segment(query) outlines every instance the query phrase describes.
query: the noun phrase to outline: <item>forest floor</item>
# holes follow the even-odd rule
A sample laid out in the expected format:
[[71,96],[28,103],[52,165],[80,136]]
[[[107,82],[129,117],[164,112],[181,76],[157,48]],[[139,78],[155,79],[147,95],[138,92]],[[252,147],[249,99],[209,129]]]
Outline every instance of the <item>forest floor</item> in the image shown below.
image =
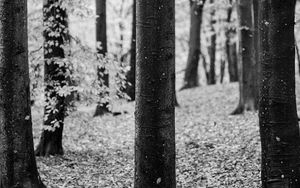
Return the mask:
[[[177,188],[260,188],[260,147],[258,121],[257,113],[248,112],[243,115],[232,116],[228,115],[237,107],[238,97],[238,84],[234,83],[214,86],[204,86],[176,93],[181,107],[176,108],[176,114]],[[97,118],[93,118],[94,107],[80,107],[67,118],[64,133],[63,142],[65,154],[61,156],[44,158],[39,156],[37,160],[41,178],[48,187],[63,187],[120,188],[133,187],[134,157],[134,103],[122,102],[115,111],[128,111],[128,113],[118,116],[107,115]],[[42,114],[35,109],[33,111],[35,144],[37,144],[40,134]]]

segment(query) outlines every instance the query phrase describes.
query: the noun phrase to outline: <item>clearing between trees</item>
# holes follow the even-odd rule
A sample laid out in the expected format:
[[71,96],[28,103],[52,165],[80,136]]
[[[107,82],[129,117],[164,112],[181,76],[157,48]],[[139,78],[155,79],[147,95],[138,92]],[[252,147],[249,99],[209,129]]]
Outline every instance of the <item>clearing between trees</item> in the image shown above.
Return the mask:
[[[179,108],[176,108],[176,159],[177,187],[187,187],[242,188],[259,188],[260,184],[260,146],[258,120],[257,113],[248,112],[243,115],[232,116],[228,115],[236,105],[238,98],[238,83],[229,84],[210,86],[205,86],[178,92]],[[45,158],[37,157],[40,175],[44,183],[50,187],[98,187],[104,188],[133,187],[134,159],[134,103],[120,102],[114,105],[115,109],[129,112],[120,116],[105,115],[101,117],[92,118],[95,106],[80,106],[77,111],[72,113],[66,119],[63,141],[65,152],[64,156]],[[41,108],[34,106],[33,111],[33,121],[35,146],[38,142],[42,123],[42,113],[38,113]],[[298,99],[300,94],[298,90]]]

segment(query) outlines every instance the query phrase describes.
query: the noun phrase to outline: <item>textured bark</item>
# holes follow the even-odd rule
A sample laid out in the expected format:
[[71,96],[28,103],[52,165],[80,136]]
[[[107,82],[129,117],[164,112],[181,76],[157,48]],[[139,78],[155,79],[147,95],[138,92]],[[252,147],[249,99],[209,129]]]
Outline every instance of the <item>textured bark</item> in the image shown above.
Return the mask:
[[[225,43],[226,53],[228,64],[229,78],[230,82],[234,82],[238,81],[238,69],[237,64],[238,60],[237,55],[237,46],[235,41],[233,41],[233,39],[236,34],[236,29],[232,27],[228,27],[230,28],[227,28],[225,33],[226,39]],[[232,6],[230,6],[227,11],[227,20],[228,25],[231,25],[232,11]],[[232,0],[229,0],[230,4],[232,5]]]
[[238,106],[231,114],[240,114],[246,111],[253,111],[257,110],[258,106],[258,94],[257,75],[257,71],[258,63],[256,62],[255,51],[254,35],[253,8],[253,2],[248,0],[238,0],[238,5],[237,3],[238,8],[239,28],[239,39],[240,43],[239,48],[239,75],[240,97]]
[[190,0],[190,31],[189,48],[187,64],[185,71],[183,88],[182,86],[181,90],[195,87],[199,86],[198,68],[200,52],[201,52],[201,47],[200,43],[201,39],[201,28],[202,22],[203,8],[205,0],[204,0],[200,3],[196,1]]
[[263,188],[300,188],[300,172],[299,168],[300,160],[300,155],[299,150],[300,144],[299,127],[297,119],[297,115],[295,93],[295,46],[294,35],[295,1],[261,0],[259,9],[260,11],[259,17],[260,39],[260,48],[261,76],[259,117],[262,151],[262,180]]
[[132,29],[132,33],[131,48],[130,67],[130,69],[127,74],[126,77],[127,82],[131,83],[129,85],[128,83],[125,91],[128,96],[129,96],[131,101],[134,101],[135,99],[135,86],[136,66],[136,0],[133,0],[133,12]]
[[[69,41],[68,28],[68,20],[66,10],[61,4],[61,0],[45,0],[43,5],[44,17],[44,24],[45,28],[44,33],[44,40],[45,76],[45,85],[46,83],[45,92],[46,104],[44,112],[44,128],[37,148],[35,152],[37,156],[60,155],[63,155],[62,138],[65,115],[67,104],[64,96],[61,96],[57,90],[57,87],[64,87],[68,81],[65,73],[66,73],[67,68],[65,64],[59,66],[58,62],[61,59],[65,58],[65,54],[63,46]],[[53,107],[57,110],[49,110],[49,107]]]
[[9,188],[13,187],[24,188],[40,188],[45,187],[40,180],[38,173],[34,154],[30,102],[29,68],[28,63],[28,52],[27,13],[27,1],[23,0],[0,0],[0,58],[0,96],[1,94],[0,103],[0,163],[0,188]]
[[176,188],[175,173],[175,120],[174,116],[175,78],[175,0],[164,1],[148,0],[146,1],[137,1],[137,70],[136,115],[135,155],[135,188]]
[[[96,0],[96,15],[98,16],[96,19],[96,42],[101,44],[99,49],[99,45],[97,45],[97,53],[98,53],[103,56],[106,56],[107,50],[107,36],[106,15],[106,0]],[[100,87],[109,87],[109,75],[105,66],[101,66],[103,67],[99,67],[97,71],[99,84],[100,84]],[[103,115],[106,113],[110,112],[108,108],[109,103],[107,102],[103,102],[105,103],[98,103],[94,114],[94,117]],[[102,98],[106,98],[109,94],[109,93],[106,89],[103,93],[99,93],[99,97]]]
[[[210,39],[210,45],[208,49],[209,56],[210,60],[210,66],[207,79],[207,84],[210,85],[216,84],[216,75],[215,70],[216,52],[216,41],[217,37],[216,32],[214,28],[215,22],[216,24],[215,13],[215,9],[213,8],[210,13],[210,30],[211,34]],[[210,4],[214,5],[214,0],[210,0]]]

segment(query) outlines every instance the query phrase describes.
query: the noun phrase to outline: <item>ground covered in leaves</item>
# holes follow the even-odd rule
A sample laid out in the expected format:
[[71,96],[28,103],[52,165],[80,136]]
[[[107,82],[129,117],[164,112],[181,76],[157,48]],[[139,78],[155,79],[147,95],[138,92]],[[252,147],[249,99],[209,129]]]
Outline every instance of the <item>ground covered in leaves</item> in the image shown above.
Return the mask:
[[[256,188],[260,187],[260,149],[258,120],[256,112],[237,116],[228,116],[238,104],[238,87],[237,83],[213,86],[204,86],[176,93],[181,107],[176,109],[177,187],[186,188]],[[114,111],[128,111],[128,113],[115,117],[111,115],[106,115],[100,118],[93,118],[94,107],[81,106],[66,119],[66,123],[63,140],[65,152],[65,156],[50,157],[46,158],[38,157],[37,159],[40,175],[47,187],[79,187],[120,188],[133,187],[134,155],[134,103],[124,103],[115,105]],[[35,145],[39,141],[42,112],[33,109]]]

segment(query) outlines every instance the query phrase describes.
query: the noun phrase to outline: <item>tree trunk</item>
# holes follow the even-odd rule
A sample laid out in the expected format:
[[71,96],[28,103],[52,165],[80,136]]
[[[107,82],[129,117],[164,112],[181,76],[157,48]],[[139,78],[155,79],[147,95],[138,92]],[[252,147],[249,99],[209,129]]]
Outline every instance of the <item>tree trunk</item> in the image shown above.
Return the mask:
[[295,36],[295,51],[297,59],[298,65],[299,73],[300,75],[300,56],[299,47],[298,47],[296,35]]
[[240,40],[239,49],[239,69],[240,73],[239,77],[240,93],[240,97],[238,107],[231,114],[240,114],[246,111],[253,111],[257,110],[258,106],[258,96],[257,73],[257,68],[258,64],[255,57],[255,47],[254,38],[255,32],[254,33],[253,11],[253,2],[248,0],[238,0],[238,5],[237,3],[238,8],[239,28],[239,42]]
[[260,6],[259,22],[260,32],[260,48],[261,76],[261,84],[260,89],[261,91],[259,109],[259,116],[262,152],[262,180],[263,188],[300,188],[300,172],[299,168],[300,160],[300,151],[299,153],[300,144],[299,127],[297,119],[297,115],[295,91],[295,47],[294,34],[295,0],[287,1],[264,0],[259,2]]
[[[226,39],[225,43],[227,59],[228,63],[229,79],[230,82],[234,82],[238,81],[238,69],[237,65],[238,61],[237,54],[237,46],[235,41],[233,41],[233,39],[236,34],[236,28],[231,27],[232,9],[233,9],[232,6],[230,6],[227,11],[227,23],[229,27],[227,28],[225,33]],[[232,5],[232,0],[229,0],[230,4]]]
[[187,64],[184,77],[184,82],[183,86],[180,90],[196,87],[199,85],[198,70],[199,58],[201,50],[201,44],[200,46],[201,38],[201,28],[202,22],[203,8],[205,0],[201,2],[190,0],[190,33],[189,46],[189,50]]
[[63,155],[62,138],[65,114],[67,106],[65,96],[59,93],[58,89],[67,85],[68,80],[66,75],[67,67],[65,62],[62,63],[65,54],[63,46],[69,41],[68,28],[68,20],[66,10],[61,4],[61,0],[45,0],[43,6],[44,16],[44,46],[45,70],[45,82],[46,86],[45,91],[46,104],[44,114],[44,125],[43,130],[39,144],[36,150],[36,156]]
[[149,0],[147,1],[137,1],[137,31],[137,74],[136,113],[135,157],[135,188],[146,188],[150,187],[163,188],[176,188],[175,171],[175,119],[174,115],[175,79],[175,0],[164,1]]
[[[215,8],[212,8],[211,12],[210,13],[210,30],[211,34],[210,39],[210,45],[208,49],[208,51],[210,59],[210,68],[208,73],[207,82],[208,85],[212,85],[216,84],[215,64],[216,58],[216,41],[217,37],[216,32],[214,28],[214,26],[216,23],[215,12]],[[210,0],[210,4],[212,5],[214,4],[214,0]]]
[[[107,37],[106,16],[106,0],[96,0],[96,15],[98,16],[96,19],[96,31],[97,53],[102,57],[106,56],[107,50]],[[109,86],[109,76],[107,68],[105,67],[105,63],[103,63],[103,65],[98,67],[97,74],[98,72],[98,79],[100,87],[104,89],[99,94],[100,101],[104,99],[104,101],[105,102],[98,102],[94,115],[94,117],[103,115],[106,113],[110,112],[109,108],[108,107],[109,103],[105,99],[108,98],[109,94],[108,90]],[[99,58],[100,62],[101,58]]]
[[131,48],[130,67],[130,69],[127,74],[126,77],[127,82],[129,82],[126,87],[125,93],[129,96],[131,101],[134,101],[135,99],[135,86],[136,68],[136,0],[133,0],[133,12],[132,29],[132,33]]
[[13,187],[28,188],[41,188],[45,187],[42,183],[38,174],[34,152],[33,144],[32,125],[30,102],[29,65],[28,67],[28,52],[27,13],[27,1],[23,0],[0,0],[0,39],[0,55],[1,59],[0,64],[0,105],[0,163],[0,188],[9,188]]
[[220,71],[220,83],[222,84],[224,82],[225,70],[225,59],[222,58],[221,60]]

